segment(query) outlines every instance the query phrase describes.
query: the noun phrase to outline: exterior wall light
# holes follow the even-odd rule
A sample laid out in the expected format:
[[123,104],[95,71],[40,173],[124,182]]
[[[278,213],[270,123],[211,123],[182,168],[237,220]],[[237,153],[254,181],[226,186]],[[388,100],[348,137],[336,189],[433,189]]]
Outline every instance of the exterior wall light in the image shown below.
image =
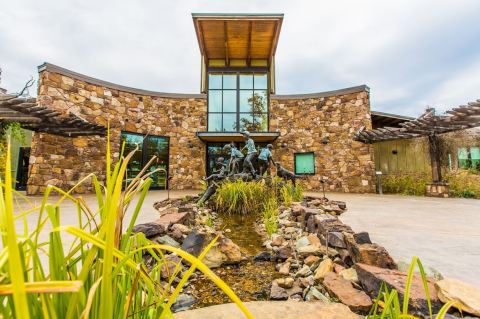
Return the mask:
[[322,140],[322,144],[327,145],[329,142],[329,137],[327,136],[328,137],[324,137]]

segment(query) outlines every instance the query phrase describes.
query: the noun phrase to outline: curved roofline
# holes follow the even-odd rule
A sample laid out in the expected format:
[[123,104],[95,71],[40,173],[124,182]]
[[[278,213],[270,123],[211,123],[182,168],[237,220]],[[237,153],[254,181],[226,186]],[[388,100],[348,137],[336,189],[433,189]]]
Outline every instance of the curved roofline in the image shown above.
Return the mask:
[[39,66],[38,67],[38,72],[46,71],[60,74],[90,83],[91,84],[107,87],[108,88],[126,92],[142,95],[170,98],[184,98],[205,99],[207,95],[203,94],[194,94],[172,93],[159,92],[140,89],[125,86],[102,80],[69,70],[53,64],[46,62]]
[[293,99],[297,99],[318,98],[327,97],[339,95],[344,95],[353,93],[364,92],[369,92],[370,88],[366,85],[359,85],[361,86],[356,86],[342,89],[322,92],[314,93],[301,94],[279,95],[271,95],[270,99],[286,100]]

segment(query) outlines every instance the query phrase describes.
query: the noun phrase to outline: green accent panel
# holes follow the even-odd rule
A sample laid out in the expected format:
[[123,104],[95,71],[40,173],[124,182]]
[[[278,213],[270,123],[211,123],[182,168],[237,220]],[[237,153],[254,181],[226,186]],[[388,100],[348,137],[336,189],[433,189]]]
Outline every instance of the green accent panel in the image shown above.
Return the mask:
[[458,156],[458,164],[459,168],[467,168],[469,167],[468,158],[468,152],[467,148],[458,148],[457,152]]
[[472,163],[472,168],[480,168],[480,147],[471,147],[470,150],[471,159]]
[[314,154],[312,153],[297,153],[299,154],[295,154],[295,173],[298,174],[314,174],[315,172],[315,161]]

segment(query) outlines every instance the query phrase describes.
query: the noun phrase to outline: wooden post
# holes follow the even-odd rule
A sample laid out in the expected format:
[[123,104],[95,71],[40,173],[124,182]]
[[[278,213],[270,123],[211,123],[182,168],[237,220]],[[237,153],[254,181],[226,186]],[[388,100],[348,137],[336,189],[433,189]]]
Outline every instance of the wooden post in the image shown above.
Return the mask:
[[442,181],[441,167],[440,160],[440,148],[438,136],[434,133],[430,135],[428,135],[429,146],[431,161],[432,173],[432,177],[433,183],[437,183]]

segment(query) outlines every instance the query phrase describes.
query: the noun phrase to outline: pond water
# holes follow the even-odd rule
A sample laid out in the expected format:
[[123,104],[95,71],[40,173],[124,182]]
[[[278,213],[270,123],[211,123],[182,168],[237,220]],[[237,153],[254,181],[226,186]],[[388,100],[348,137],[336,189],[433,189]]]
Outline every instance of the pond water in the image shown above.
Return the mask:
[[[271,282],[279,276],[275,269],[275,263],[271,262],[254,262],[253,257],[265,249],[262,245],[263,241],[261,236],[255,231],[256,216],[224,215],[219,215],[217,228],[231,231],[224,234],[238,245],[247,259],[238,265],[224,266],[213,270],[220,278],[226,282],[242,301],[248,301],[267,300],[269,295]],[[202,275],[200,275],[196,278],[191,280],[191,285],[188,289],[197,300],[195,308],[231,302],[229,298],[213,283]]]

